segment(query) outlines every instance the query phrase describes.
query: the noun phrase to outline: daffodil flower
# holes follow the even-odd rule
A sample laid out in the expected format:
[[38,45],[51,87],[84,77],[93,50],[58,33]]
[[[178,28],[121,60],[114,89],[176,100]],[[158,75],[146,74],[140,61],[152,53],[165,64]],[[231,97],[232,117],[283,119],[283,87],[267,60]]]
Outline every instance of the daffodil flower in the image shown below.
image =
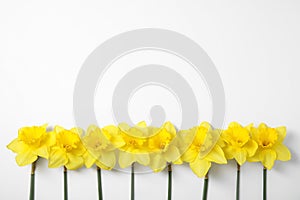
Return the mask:
[[257,143],[250,137],[250,130],[253,125],[251,123],[249,126],[243,127],[239,124],[237,122],[234,122],[230,123],[227,129],[222,132],[221,137],[225,143],[225,145],[223,148],[225,155],[227,159],[235,159],[237,163],[241,166],[242,165],[246,162],[247,158],[253,156],[255,153],[258,147]]
[[220,164],[226,164],[227,162],[223,151],[218,142],[220,134],[218,130],[213,130],[208,122],[203,122],[197,127],[187,130],[183,130],[179,132],[180,137],[182,142],[181,147],[183,150],[182,160],[189,163],[192,170],[198,177],[204,177],[208,172],[211,166],[211,161]]
[[[86,135],[82,138],[82,141],[87,150],[83,156],[85,161],[85,165],[88,169],[89,168],[94,164],[95,164],[102,169],[110,170],[114,167],[116,162],[115,149],[125,144],[121,137],[117,135],[109,135],[106,131],[106,135],[98,126],[92,125],[88,127]],[[118,145],[115,145],[108,139],[119,141],[114,143]]]
[[[134,163],[137,162],[145,166],[149,165],[150,159],[148,151],[148,148],[146,144],[147,140],[147,136],[143,134],[146,134],[139,128],[144,128],[147,126],[145,122],[141,122],[136,125],[137,126],[131,127],[125,123],[121,123],[117,126],[119,127],[112,126],[104,127],[103,130],[106,134],[111,135],[120,135],[124,144],[125,145],[120,146],[119,149],[119,167],[124,168],[128,167]],[[116,147],[121,142],[113,137],[109,139]]]
[[81,141],[80,136],[82,134],[82,130],[78,128],[73,128],[69,130],[67,130],[59,126],[55,126],[53,132],[51,132],[55,138],[56,143],[50,148],[49,162],[48,164],[50,168],[56,168],[61,166],[65,166],[67,169],[74,170],[80,168],[84,163],[83,154],[84,154],[86,150]]
[[273,167],[275,160],[286,161],[290,160],[291,158],[291,154],[289,150],[283,143],[284,139],[286,136],[286,127],[282,127],[272,128],[263,123],[262,123],[256,128],[252,127],[251,130],[252,138],[257,142],[258,146],[258,148],[254,156],[247,159],[251,162],[260,162],[264,165],[263,166],[270,170]]
[[181,155],[179,150],[177,146],[178,143],[176,139],[176,130],[174,126],[171,122],[165,122],[161,128],[149,127],[147,128],[151,130],[151,132],[150,130],[152,136],[149,137],[148,142],[149,149],[150,155],[150,163],[149,165],[154,172],[158,172],[164,169],[167,165],[167,163],[181,164],[182,162],[180,158]]
[[54,142],[51,138],[50,134],[48,134],[46,130],[48,124],[44,124],[46,125],[40,126],[24,127],[18,130],[18,137],[11,142],[11,143],[7,145],[7,148],[11,150],[16,153],[17,153],[16,160],[17,164],[20,166],[24,166],[30,164],[34,162],[39,158],[37,157],[42,157],[46,159],[48,159],[49,155],[49,151],[48,147]]

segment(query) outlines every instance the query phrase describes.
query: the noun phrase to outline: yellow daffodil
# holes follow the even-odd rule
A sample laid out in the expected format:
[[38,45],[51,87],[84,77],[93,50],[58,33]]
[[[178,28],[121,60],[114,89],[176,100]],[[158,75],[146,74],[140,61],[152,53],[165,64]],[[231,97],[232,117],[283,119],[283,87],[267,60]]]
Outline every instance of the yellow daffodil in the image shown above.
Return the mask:
[[259,128],[251,128],[251,130],[252,138],[257,142],[258,146],[258,148],[254,156],[248,159],[248,160],[252,162],[256,162],[260,161],[263,165],[265,167],[270,170],[273,167],[275,160],[287,161],[291,159],[291,154],[289,150],[283,143],[284,139],[286,135],[286,127],[284,127],[272,128],[263,123],[262,123],[257,127]]
[[180,158],[181,155],[178,148],[177,149],[176,134],[176,130],[173,124],[169,122],[165,122],[161,128],[152,127],[148,127],[151,136],[149,137],[148,142],[149,152],[151,152],[150,157],[150,164],[149,164],[151,168],[154,172],[158,172],[162,170],[166,167],[167,163],[181,164],[182,162]]
[[42,157],[46,159],[48,159],[49,155],[48,147],[50,146],[53,141],[50,136],[46,131],[47,125],[46,123],[45,125],[41,126],[24,127],[24,128],[19,129],[18,134],[18,138],[14,139],[7,147],[9,149],[16,153],[17,153],[16,160],[17,164],[20,166],[24,166],[30,164],[34,162],[39,158],[37,157]]
[[69,130],[67,130],[59,126],[56,126],[51,134],[53,134],[55,138],[56,143],[50,148],[49,163],[49,167],[52,168],[56,168],[61,166],[65,166],[68,170],[69,169],[73,170],[81,167],[84,163],[83,154],[84,154],[86,150],[81,141],[80,136],[82,132],[82,130],[78,128],[73,128]]
[[235,122],[231,122],[233,123],[230,123],[227,129],[222,132],[221,136],[224,142],[225,142],[225,146],[223,148],[225,155],[227,159],[235,159],[238,164],[240,165],[244,164],[248,157],[250,157],[254,155],[258,147],[257,143],[250,137],[250,130],[253,125],[252,124],[248,126],[244,127],[243,127],[239,124]]
[[[125,168],[131,165],[135,162],[137,162],[141,164],[146,166],[149,164],[150,160],[149,155],[148,148],[146,144],[147,140],[147,135],[140,129],[146,127],[146,123],[145,122],[141,122],[136,125],[137,126],[131,127],[128,124],[122,123],[117,127],[113,126],[104,127],[103,130],[106,134],[113,135],[120,135],[124,141],[124,145],[120,146],[119,149],[119,165],[121,168]],[[110,140],[113,144],[117,146],[120,141],[112,139],[113,140]]]
[[[88,129],[86,134],[82,139],[82,141],[87,150],[83,156],[84,158],[86,167],[89,168],[95,163],[97,166],[103,169],[110,170],[114,167],[116,162],[115,149],[124,145],[125,143],[120,136],[121,135],[115,135],[105,134],[103,132],[100,128],[94,125],[90,125]],[[115,142],[116,146],[111,142],[109,141],[112,140],[117,141],[119,142]]]
[[218,130],[213,130],[208,122],[203,122],[197,127],[187,130],[180,131],[179,134],[181,138],[181,146],[184,150],[183,151],[182,160],[188,162],[193,172],[199,177],[204,177],[207,173],[211,166],[211,161],[220,164],[226,164],[227,162],[223,151],[218,142],[220,134]]

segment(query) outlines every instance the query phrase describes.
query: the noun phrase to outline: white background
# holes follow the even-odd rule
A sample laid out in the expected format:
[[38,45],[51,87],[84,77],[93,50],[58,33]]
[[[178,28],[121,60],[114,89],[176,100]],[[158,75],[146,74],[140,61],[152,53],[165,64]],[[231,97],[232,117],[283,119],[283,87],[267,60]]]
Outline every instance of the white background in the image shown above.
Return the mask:
[[[98,45],[115,35],[138,28],[164,28],[182,33],[198,43],[208,54],[216,65],[222,79],[226,96],[226,124],[232,121],[238,121],[243,124],[265,122],[272,126],[287,125],[288,131],[285,143],[292,151],[292,160],[286,163],[278,162],[268,175],[268,195],[270,200],[295,200],[300,198],[299,186],[300,172],[299,159],[300,131],[299,121],[300,97],[299,92],[300,76],[300,2],[295,0],[231,1],[205,1],[194,0],[190,1],[158,0],[147,1],[139,0],[124,1],[119,0],[101,1],[17,1],[0,1],[0,168],[0,199],[28,199],[30,166],[19,168],[15,162],[13,153],[6,149],[6,145],[17,136],[17,129],[23,126],[47,123],[51,125],[59,124],[68,128],[75,126],[73,114],[73,90],[77,75],[85,59]],[[225,166],[212,166],[209,188],[209,200],[234,199],[235,191],[235,165],[231,162]],[[48,169],[46,160],[38,164],[36,184],[36,198],[45,200],[62,199],[62,169]],[[192,200],[201,199],[203,180],[196,177],[186,165],[174,167],[174,178],[173,199],[178,200],[188,199]],[[96,173],[94,169],[82,169],[69,174],[69,195],[71,200],[97,199],[96,180]],[[163,172],[158,174],[145,174],[137,175],[136,200],[166,199],[167,173]],[[247,163],[242,167],[241,184],[241,200],[262,199],[261,166],[256,163]],[[129,199],[129,174],[113,171],[103,173],[104,200]],[[134,107],[134,98],[130,105],[130,114],[135,121],[148,118],[146,112],[139,108],[140,104]],[[167,116],[178,116],[178,106],[168,91],[156,90],[167,98],[175,109],[168,109]],[[104,110],[100,125],[112,123],[110,110]],[[203,116],[207,116],[206,120],[210,120],[211,111],[203,109]],[[142,93],[136,94],[136,101],[140,101]],[[171,119],[179,123],[181,117]],[[106,87],[107,93],[114,88]],[[100,104],[95,104],[95,108],[101,108]],[[147,102],[152,102],[150,97]]]

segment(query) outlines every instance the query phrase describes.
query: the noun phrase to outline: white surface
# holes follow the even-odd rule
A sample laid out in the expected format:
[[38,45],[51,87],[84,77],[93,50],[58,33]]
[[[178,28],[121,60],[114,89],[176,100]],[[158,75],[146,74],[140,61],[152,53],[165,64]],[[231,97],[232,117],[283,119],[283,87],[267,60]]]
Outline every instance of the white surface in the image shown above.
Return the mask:
[[[184,34],[200,44],[212,59],[220,74],[224,85],[227,105],[226,110],[226,124],[232,121],[238,121],[243,124],[265,122],[272,126],[286,125],[289,129],[285,142],[292,152],[292,161],[285,163],[278,162],[268,176],[268,195],[270,200],[295,200],[300,198],[298,183],[300,178],[299,161],[300,130],[299,121],[300,97],[299,93],[300,53],[300,1],[220,1],[176,1],[172,0],[162,1],[155,0],[149,1],[134,0],[130,1],[39,1],[0,1],[0,8],[0,119],[0,159],[0,199],[28,199],[29,167],[18,167],[14,160],[14,154],[6,149],[6,145],[17,136],[17,128],[27,125],[41,124],[47,122],[52,125],[58,124],[68,127],[74,126],[73,115],[73,89],[77,74],[83,62],[92,50],[106,40],[122,32],[140,28],[151,27],[169,29]],[[235,189],[235,168],[232,162],[225,166],[213,166],[209,186],[209,199],[214,200],[220,199],[229,200],[234,199]],[[36,198],[45,200],[62,199],[62,176],[61,169],[48,169],[45,161],[38,165],[36,184]],[[173,200],[187,199],[192,200],[201,199],[203,181],[195,176],[187,166],[179,166],[174,169],[174,179]],[[96,199],[96,171],[83,169],[69,174],[69,192],[71,200]],[[149,174],[137,175],[136,199],[150,200],[155,199],[166,199],[167,174],[163,172],[158,174]],[[248,163],[242,167],[241,200],[261,199],[261,169],[258,164]],[[129,199],[129,175],[118,172],[104,172],[103,179],[105,199]],[[134,101],[129,105],[133,120],[147,119],[147,115],[135,114],[138,108],[134,108]],[[110,113],[107,109],[107,118],[101,122],[106,124],[111,122]],[[171,116],[177,115],[178,109],[175,101],[174,113],[166,113]],[[205,110],[203,115],[210,117],[210,110]],[[175,122],[181,119],[174,117]]]

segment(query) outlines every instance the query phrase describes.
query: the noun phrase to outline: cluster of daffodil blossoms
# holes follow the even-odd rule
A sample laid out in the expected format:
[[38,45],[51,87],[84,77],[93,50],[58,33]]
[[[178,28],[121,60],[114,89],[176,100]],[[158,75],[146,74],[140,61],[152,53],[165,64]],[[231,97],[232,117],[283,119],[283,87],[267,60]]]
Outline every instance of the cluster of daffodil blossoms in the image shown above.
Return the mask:
[[75,170],[85,165],[88,169],[95,164],[102,169],[110,170],[115,167],[117,160],[120,167],[125,168],[130,166],[134,163],[138,163],[145,166],[149,166],[153,171],[158,172],[162,170],[169,164],[181,164],[185,162],[189,163],[191,170],[199,177],[204,177],[207,173],[211,166],[211,163],[226,164],[228,159],[235,159],[239,166],[247,161],[252,162],[261,162],[264,167],[268,169],[272,168],[275,160],[288,161],[291,156],[290,152],[283,142],[286,135],[286,127],[272,128],[263,123],[256,127],[251,124],[245,127],[235,122],[231,123],[226,130],[213,129],[209,123],[204,122],[197,126],[190,129],[177,131],[172,123],[166,122],[160,127],[147,126],[145,122],[141,122],[132,127],[124,123],[122,123],[117,126],[112,125],[101,128],[93,125],[88,128],[85,134],[83,130],[79,128],[65,129],[59,126],[55,126],[52,131],[47,131],[47,125],[40,126],[26,127],[19,129],[18,138],[14,139],[7,147],[17,154],[16,159],[17,164],[21,166],[27,165],[33,163],[40,157],[48,159],[48,164],[50,168],[55,168],[64,166],[68,169]]
[[197,126],[190,129],[177,131],[172,123],[166,122],[160,127],[147,126],[145,122],[140,122],[136,126],[132,127],[127,124],[122,123],[117,126],[112,125],[101,128],[93,125],[88,128],[85,134],[83,130],[79,128],[65,129],[59,126],[55,126],[52,131],[47,131],[47,125],[40,126],[26,127],[19,129],[18,138],[14,139],[7,147],[17,154],[16,159],[17,164],[21,166],[32,164],[30,192],[29,200],[34,200],[34,173],[37,159],[40,157],[48,159],[48,166],[51,168],[64,167],[64,199],[68,200],[68,192],[67,169],[74,170],[79,168],[84,165],[88,168],[97,164],[98,192],[99,200],[103,200],[101,177],[101,169],[110,170],[116,166],[118,158],[118,164],[122,169],[131,166],[131,200],[134,200],[134,164],[138,163],[145,166],[149,166],[155,173],[161,171],[168,166],[168,200],[171,200],[172,194],[172,164],[180,164],[187,162],[194,173],[199,177],[205,177],[203,191],[203,200],[207,200],[208,176],[208,172],[212,163],[222,164],[226,164],[228,160],[234,159],[237,164],[236,200],[239,200],[240,189],[240,168],[246,161],[253,162],[261,162],[263,166],[263,199],[267,200],[267,170],[273,167],[275,160],[285,161],[290,160],[291,156],[290,152],[283,142],[286,135],[286,128],[282,127],[272,128],[263,123],[256,127],[251,124],[244,127],[235,122],[230,123],[226,130],[214,129],[209,123],[204,122]]

